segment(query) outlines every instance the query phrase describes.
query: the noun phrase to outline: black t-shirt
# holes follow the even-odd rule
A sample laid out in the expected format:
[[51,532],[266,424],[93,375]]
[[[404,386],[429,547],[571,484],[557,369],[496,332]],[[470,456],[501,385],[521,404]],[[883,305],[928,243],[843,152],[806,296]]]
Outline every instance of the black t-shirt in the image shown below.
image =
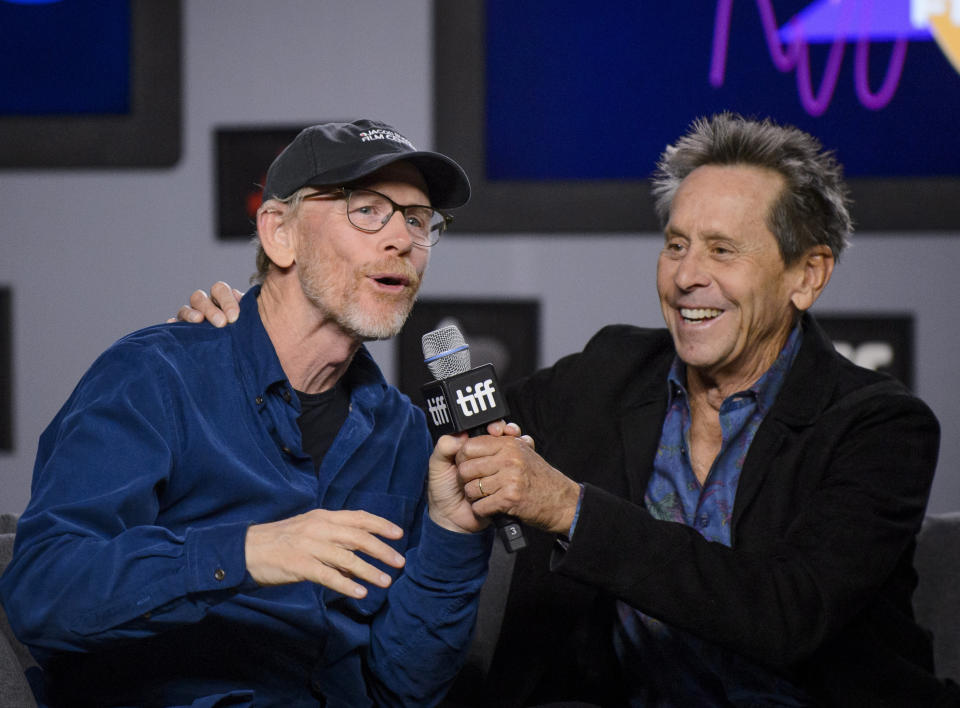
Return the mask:
[[304,450],[311,456],[314,464],[315,472],[318,472],[324,456],[329,449],[346,418],[350,403],[349,394],[341,379],[332,389],[316,394],[312,394],[296,391],[301,407],[301,414],[297,420],[301,432]]

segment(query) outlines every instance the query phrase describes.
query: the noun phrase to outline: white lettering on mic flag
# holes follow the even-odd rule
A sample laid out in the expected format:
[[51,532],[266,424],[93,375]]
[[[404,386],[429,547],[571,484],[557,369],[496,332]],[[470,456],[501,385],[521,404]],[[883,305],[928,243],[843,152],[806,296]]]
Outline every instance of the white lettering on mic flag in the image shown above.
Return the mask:
[[486,379],[485,381],[479,382],[473,386],[466,386],[465,389],[458,389],[456,402],[459,406],[464,416],[469,417],[482,411],[486,411],[488,407],[492,409],[497,407],[496,401],[493,395],[496,390],[492,384],[492,379]]
[[434,426],[439,426],[450,422],[449,414],[445,398],[442,395],[427,399],[427,407],[432,419]]

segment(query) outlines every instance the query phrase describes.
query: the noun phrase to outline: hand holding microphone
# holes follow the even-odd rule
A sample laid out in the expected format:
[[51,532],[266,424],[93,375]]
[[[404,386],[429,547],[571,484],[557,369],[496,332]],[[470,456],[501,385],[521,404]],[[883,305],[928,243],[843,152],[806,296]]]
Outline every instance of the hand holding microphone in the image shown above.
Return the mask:
[[[435,440],[446,434],[467,433],[472,437],[486,434],[488,424],[505,418],[509,412],[491,363],[471,368],[469,348],[456,326],[448,326],[423,335],[422,340],[424,359],[435,379],[421,388],[427,407],[427,422]],[[518,520],[496,514],[494,521],[500,531],[501,538],[507,551],[512,553],[527,546]],[[488,496],[482,487],[482,478],[477,478],[477,488],[481,498]]]
[[473,510],[485,516],[497,511],[506,513],[493,516],[508,529],[502,537],[508,551],[512,552],[526,545],[522,528],[517,520],[546,531],[564,535],[568,534],[576,512],[580,495],[580,485],[552,466],[535,451],[532,440],[508,434],[497,436],[485,435],[487,424],[504,419],[509,413],[491,364],[470,369],[469,349],[456,327],[446,327],[423,336],[425,360],[437,380],[422,387],[428,411],[427,419],[435,440],[445,434],[468,432],[474,437],[462,444],[451,443],[451,448],[458,447],[449,464],[455,466],[464,492],[472,502]]

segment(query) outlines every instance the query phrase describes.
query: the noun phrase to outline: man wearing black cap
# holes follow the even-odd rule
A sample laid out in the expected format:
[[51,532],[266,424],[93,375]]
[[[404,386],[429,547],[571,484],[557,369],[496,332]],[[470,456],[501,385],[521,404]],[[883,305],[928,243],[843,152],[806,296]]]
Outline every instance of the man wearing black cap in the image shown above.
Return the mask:
[[362,342],[392,336],[400,329],[415,299],[430,251],[451,218],[437,209],[462,206],[470,195],[463,169],[444,155],[420,151],[389,125],[362,120],[313,126],[302,132],[272,164],[258,216],[257,285],[242,298],[240,322],[229,328],[168,324],[140,330],[118,341],[96,361],[40,439],[30,504],[20,519],[14,560],[0,583],[0,594],[14,630],[37,657],[44,671],[30,680],[46,705],[427,705],[437,702],[462,663],[475,617],[477,595],[485,577],[491,534],[471,510],[452,467],[434,456],[422,413],[385,381]]

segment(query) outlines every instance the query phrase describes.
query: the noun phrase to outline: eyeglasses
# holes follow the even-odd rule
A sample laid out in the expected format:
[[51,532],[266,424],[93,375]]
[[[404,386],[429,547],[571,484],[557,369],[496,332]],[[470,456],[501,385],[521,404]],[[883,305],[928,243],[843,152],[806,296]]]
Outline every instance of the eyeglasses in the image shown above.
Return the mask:
[[345,198],[347,202],[347,218],[355,228],[368,233],[375,233],[384,228],[395,212],[400,211],[403,215],[406,227],[414,244],[423,247],[430,247],[438,242],[442,233],[453,220],[452,216],[425,205],[400,205],[385,195],[372,190],[356,188],[340,187],[334,189],[309,193],[303,196],[304,200],[328,197]]

